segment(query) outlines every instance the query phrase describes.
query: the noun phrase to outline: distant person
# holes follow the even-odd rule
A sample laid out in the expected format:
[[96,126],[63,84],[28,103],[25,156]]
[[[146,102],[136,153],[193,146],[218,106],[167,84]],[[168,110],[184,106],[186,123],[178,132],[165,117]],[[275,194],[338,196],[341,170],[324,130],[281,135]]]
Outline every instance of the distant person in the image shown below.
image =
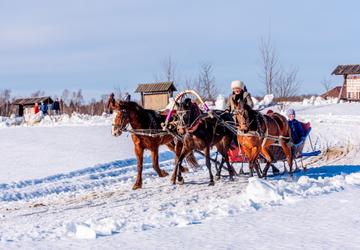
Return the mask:
[[36,114],[40,111],[39,107],[39,103],[35,103],[34,108],[34,114]]
[[124,97],[124,101],[129,102],[131,101],[131,95],[127,92],[126,92]]
[[48,114],[48,105],[46,103],[42,102],[41,103],[41,107],[40,108],[43,114],[46,115]]
[[22,117],[24,114],[24,106],[23,105],[19,105],[18,113],[19,117]]
[[248,92],[246,87],[244,83],[242,81],[238,80],[235,80],[231,82],[231,84],[232,94],[228,97],[227,108],[230,111],[234,111],[236,106],[240,101],[246,104],[252,108],[254,107],[253,101],[252,101],[250,93]]
[[114,93],[111,93],[109,97],[107,105],[108,113],[112,114],[115,106],[115,97]]
[[55,115],[59,115],[60,113],[60,104],[58,98],[56,98],[56,99],[52,105],[52,109]]
[[300,122],[296,119],[295,118],[295,110],[293,109],[288,109],[286,115],[287,113],[288,121],[291,131],[291,136],[294,144],[297,144],[303,140],[305,136],[305,133],[303,128]]

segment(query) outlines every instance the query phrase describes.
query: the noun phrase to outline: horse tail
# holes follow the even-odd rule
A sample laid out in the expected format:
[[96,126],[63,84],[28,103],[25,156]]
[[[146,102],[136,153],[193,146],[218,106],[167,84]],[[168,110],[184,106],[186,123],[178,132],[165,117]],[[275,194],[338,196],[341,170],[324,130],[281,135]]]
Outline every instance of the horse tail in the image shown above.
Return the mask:
[[198,168],[199,166],[199,165],[193,152],[191,152],[185,159],[187,163],[188,164],[189,164],[191,168]]

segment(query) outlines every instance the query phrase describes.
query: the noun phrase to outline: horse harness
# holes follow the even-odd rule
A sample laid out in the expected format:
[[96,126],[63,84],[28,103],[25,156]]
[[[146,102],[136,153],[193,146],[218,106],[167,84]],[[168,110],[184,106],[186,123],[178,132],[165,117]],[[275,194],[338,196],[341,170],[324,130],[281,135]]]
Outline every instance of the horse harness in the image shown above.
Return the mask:
[[119,129],[123,132],[129,132],[129,133],[141,136],[148,136],[154,138],[158,137],[162,137],[166,135],[169,135],[169,132],[165,131],[163,129],[154,129],[150,128],[152,127],[156,128],[157,126],[155,119],[153,118],[151,114],[148,114],[150,121],[150,127],[149,129],[128,129],[129,123],[125,124],[126,119],[128,116],[126,109],[121,109],[120,111],[122,114],[120,125],[112,124],[113,127]]
[[[280,141],[290,139],[290,137],[288,137],[280,135],[278,136],[270,135],[268,129],[267,123],[268,120],[266,116],[259,113],[257,113],[255,117],[256,118],[251,121],[250,120],[249,127],[251,123],[255,121],[257,123],[257,127],[256,131],[249,131],[245,133],[238,130],[236,131],[237,135],[251,137],[258,137],[262,139],[263,139],[262,146],[266,145],[267,140],[274,140],[276,144],[275,144],[276,146]],[[264,131],[261,125],[260,119],[262,119],[264,123],[266,129]]]

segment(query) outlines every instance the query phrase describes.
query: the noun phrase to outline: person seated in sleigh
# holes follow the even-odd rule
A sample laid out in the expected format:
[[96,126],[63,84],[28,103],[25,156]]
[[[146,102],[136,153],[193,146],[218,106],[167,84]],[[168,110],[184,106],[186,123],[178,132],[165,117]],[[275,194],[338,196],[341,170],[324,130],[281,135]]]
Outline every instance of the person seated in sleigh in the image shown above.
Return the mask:
[[305,140],[305,132],[301,123],[295,118],[296,116],[295,110],[294,109],[291,109],[287,110],[288,123],[291,130],[291,137],[294,144],[297,145]]

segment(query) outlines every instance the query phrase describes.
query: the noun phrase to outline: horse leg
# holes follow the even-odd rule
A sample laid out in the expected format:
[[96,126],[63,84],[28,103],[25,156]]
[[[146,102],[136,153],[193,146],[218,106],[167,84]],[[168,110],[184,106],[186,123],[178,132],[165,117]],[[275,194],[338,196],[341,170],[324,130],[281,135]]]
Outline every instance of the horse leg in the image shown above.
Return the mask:
[[137,159],[137,175],[135,184],[134,184],[132,189],[134,190],[138,189],[142,187],[142,179],[143,161],[143,156],[144,150],[141,146],[135,145],[135,152]]
[[[231,141],[232,141],[231,139],[230,142],[226,143],[219,149],[221,149],[220,152],[222,156],[223,161],[225,162],[228,169],[230,180],[232,181],[234,180],[233,176],[236,175],[236,172],[232,165],[230,164],[229,159],[227,152],[228,152],[230,145]],[[225,146],[228,145],[229,145],[229,146]]]
[[226,153],[223,157],[224,157],[225,161],[226,164],[228,169],[230,181],[234,181],[234,175],[236,175],[236,172],[232,165],[229,163],[229,159]]
[[249,176],[252,177],[253,177],[253,164],[255,164],[251,161],[249,161]]
[[176,184],[176,179],[178,168],[179,160],[183,146],[181,142],[178,142],[176,145],[174,150],[175,152],[176,157],[175,158],[175,167],[173,171],[173,173],[171,179],[172,184]]
[[215,179],[216,180],[220,180],[221,176],[221,172],[223,165],[225,161],[223,157],[221,161],[221,162],[216,174]]
[[182,152],[179,158],[179,160],[177,166],[176,165],[177,171],[177,178],[180,185],[184,184],[184,177],[183,179],[181,170],[182,164],[182,162],[186,155],[186,154]]
[[283,141],[281,141],[281,145],[284,153],[285,153],[286,157],[289,167],[289,172],[290,176],[292,176],[293,170],[292,171],[293,160],[293,156],[291,148]]
[[214,182],[213,174],[212,173],[211,168],[210,155],[210,148],[208,147],[206,147],[205,151],[206,163],[207,169],[208,167],[209,175],[210,179],[209,186],[214,186],[215,183]]
[[158,156],[158,148],[154,148],[156,149],[152,150],[152,154],[153,168],[157,173],[159,176],[160,177],[164,177],[168,176],[168,173],[164,170],[160,169],[159,165]]
[[261,178],[262,178],[262,172],[260,166],[260,164],[257,158],[255,161],[255,169],[258,177]]
[[267,176],[268,169],[270,168],[272,160],[271,157],[265,148],[262,148],[261,151],[262,155],[265,157],[266,161],[266,165],[263,171],[263,173],[262,177],[266,178]]

